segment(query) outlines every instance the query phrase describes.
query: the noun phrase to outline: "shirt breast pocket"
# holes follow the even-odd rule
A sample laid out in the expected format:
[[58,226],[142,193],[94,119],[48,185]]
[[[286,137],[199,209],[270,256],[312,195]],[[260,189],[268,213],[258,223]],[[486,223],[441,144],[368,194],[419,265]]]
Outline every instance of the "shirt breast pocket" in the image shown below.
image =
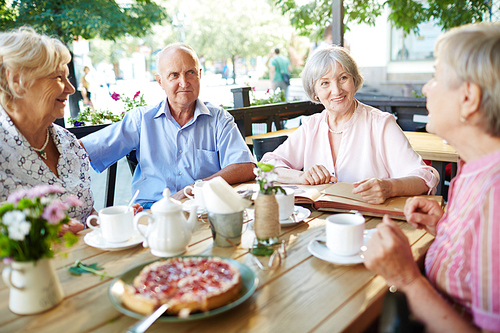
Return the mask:
[[219,171],[220,171],[219,155],[217,151],[214,151],[202,149],[197,149],[195,159],[196,172],[197,178],[207,177]]

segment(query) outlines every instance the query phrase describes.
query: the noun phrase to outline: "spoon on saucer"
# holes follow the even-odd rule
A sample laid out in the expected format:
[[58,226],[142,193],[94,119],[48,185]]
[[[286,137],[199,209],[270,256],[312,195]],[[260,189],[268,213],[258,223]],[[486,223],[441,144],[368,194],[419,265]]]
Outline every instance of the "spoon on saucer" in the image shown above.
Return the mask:
[[136,191],[129,203],[127,207],[126,212],[128,212],[130,208],[131,208],[134,201],[137,197],[139,193],[139,189],[137,190]]

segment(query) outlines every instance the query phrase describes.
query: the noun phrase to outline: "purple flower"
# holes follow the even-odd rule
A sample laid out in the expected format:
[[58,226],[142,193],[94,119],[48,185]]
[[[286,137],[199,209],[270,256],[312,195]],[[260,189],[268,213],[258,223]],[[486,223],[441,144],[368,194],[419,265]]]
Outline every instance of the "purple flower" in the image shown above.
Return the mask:
[[8,265],[12,263],[13,262],[14,262],[13,258],[9,257],[5,257],[4,259],[3,257],[3,263],[6,265]]
[[44,211],[42,215],[42,219],[43,218],[49,222],[49,224],[57,224],[63,219],[66,217],[65,211],[69,208],[68,205],[67,205],[59,200],[55,200],[47,206]]
[[74,127],[79,127],[84,125],[85,124],[84,122],[76,121],[74,123]]
[[115,92],[111,95],[111,97],[113,100],[118,101],[120,99],[120,95]]
[[134,99],[140,95],[140,91],[137,91],[134,96],[133,99]]
[[83,204],[81,200],[80,200],[76,197],[72,195],[66,198],[66,202],[69,206],[73,207],[78,206],[82,206]]

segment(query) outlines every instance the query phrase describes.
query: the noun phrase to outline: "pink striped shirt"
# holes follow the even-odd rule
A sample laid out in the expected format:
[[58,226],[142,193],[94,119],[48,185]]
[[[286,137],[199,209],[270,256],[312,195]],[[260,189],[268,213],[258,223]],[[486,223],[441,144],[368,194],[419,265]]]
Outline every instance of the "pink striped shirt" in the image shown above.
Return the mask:
[[451,181],[449,198],[447,211],[437,226],[437,235],[427,254],[425,264],[427,275],[431,282],[439,292],[450,297],[453,302],[463,307],[465,317],[472,317],[474,323],[482,329],[500,331],[500,150],[480,159],[467,163],[459,162],[459,168],[457,176]]

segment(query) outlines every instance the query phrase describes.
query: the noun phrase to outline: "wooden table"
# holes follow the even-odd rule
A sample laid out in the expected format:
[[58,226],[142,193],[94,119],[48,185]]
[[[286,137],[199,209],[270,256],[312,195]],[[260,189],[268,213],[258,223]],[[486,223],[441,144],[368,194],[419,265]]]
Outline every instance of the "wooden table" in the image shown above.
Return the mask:
[[[424,160],[431,160],[431,165],[437,169],[441,177],[440,183],[437,188],[437,194],[441,195],[444,187],[445,177],[445,168],[447,163],[452,163],[451,177],[454,177],[456,173],[456,163],[458,159],[458,154],[454,148],[445,142],[439,137],[433,134],[424,132],[418,132],[404,131],[404,132],[413,148]],[[290,136],[297,128],[288,129],[257,135],[245,137],[246,145],[252,145],[253,143],[252,139],[267,138],[285,135]]]
[[[227,312],[201,320],[178,323],[157,322],[147,332],[326,332],[343,331],[360,332],[367,328],[379,314],[387,288],[384,279],[371,273],[361,264],[350,266],[340,266],[317,259],[308,252],[307,245],[313,239],[324,234],[325,219],[329,214],[314,211],[309,218],[293,227],[282,229],[281,239],[286,241],[288,255],[281,267],[274,271],[262,271],[257,267],[248,251],[255,237],[251,226],[242,235],[242,244],[236,248],[214,247],[209,224],[199,221],[187,251],[186,255],[213,255],[233,258],[246,265],[256,274],[260,282],[256,291],[247,301]],[[0,281],[0,331],[5,332],[123,332],[137,320],[122,314],[113,307],[108,296],[111,279],[88,274],[73,276],[66,269],[78,259],[87,264],[98,263],[109,275],[118,276],[133,267],[154,259],[149,250],[139,245],[128,250],[109,252],[87,246],[83,240],[83,235],[90,231],[84,230],[77,245],[68,249],[57,245],[59,251],[54,261],[65,295],[63,302],[53,309],[39,315],[19,316],[11,313],[8,307],[9,289]],[[416,230],[406,223],[397,222],[408,236],[415,258],[421,259],[434,238],[422,230]],[[374,228],[381,220],[377,218],[367,218],[366,229]],[[0,269],[6,266],[0,263]]]

